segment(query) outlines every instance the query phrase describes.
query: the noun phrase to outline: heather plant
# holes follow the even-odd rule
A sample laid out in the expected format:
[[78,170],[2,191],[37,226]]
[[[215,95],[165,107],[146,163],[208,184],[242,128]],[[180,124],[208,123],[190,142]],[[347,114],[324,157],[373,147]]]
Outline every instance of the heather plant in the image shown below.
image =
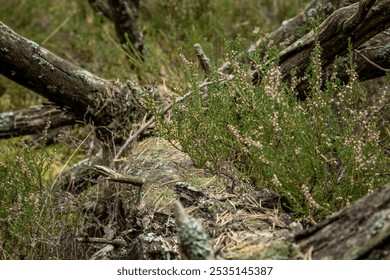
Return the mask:
[[24,154],[13,157],[10,152],[1,154],[0,171],[0,175],[3,179],[0,183],[0,225],[1,254],[0,258],[5,259],[12,258],[31,258],[32,248],[36,246],[40,248],[39,239],[43,238],[42,224],[48,217],[48,203],[45,191],[46,186],[45,175],[50,167],[50,156],[41,152],[34,152],[24,141],[20,141]]
[[[20,139],[19,148],[13,143],[8,143],[8,148],[1,147],[0,160],[0,175],[2,179],[0,183],[0,259],[43,259],[72,258],[75,254],[72,250],[72,243],[67,243],[65,233],[74,230],[77,223],[77,214],[69,215],[62,209],[59,213],[60,204],[64,204],[64,197],[52,188],[52,180],[49,176],[54,158],[54,150],[45,149],[47,126],[41,139],[39,147],[34,147]],[[14,148],[24,152],[15,155]],[[7,144],[1,142],[2,146]]]
[[209,167],[218,173],[224,173],[228,164],[230,172],[234,171],[242,178],[250,179],[258,188],[269,188],[281,195],[282,206],[294,214],[295,218],[309,218],[317,220],[344,207],[353,201],[381,186],[386,181],[386,154],[380,143],[380,130],[378,126],[379,110],[380,106],[368,103],[365,90],[357,78],[351,61],[348,69],[350,78],[348,84],[343,84],[334,77],[327,79],[323,88],[324,75],[321,71],[321,51],[318,45],[313,54],[305,77],[310,85],[307,93],[309,97],[304,101],[297,100],[296,77],[289,85],[281,80],[281,72],[277,65],[277,50],[271,50],[266,61],[254,56],[255,65],[262,77],[261,85],[254,85],[250,69],[237,61],[237,41],[228,45],[229,53],[227,60],[231,63],[232,75],[221,79],[216,70],[209,77],[211,83],[207,89],[207,95],[199,86],[199,75],[192,63],[187,63],[192,77],[191,86],[192,95],[186,100],[185,104],[177,104],[172,115],[170,122],[161,125],[166,136],[179,141],[183,150],[188,153],[196,164]]

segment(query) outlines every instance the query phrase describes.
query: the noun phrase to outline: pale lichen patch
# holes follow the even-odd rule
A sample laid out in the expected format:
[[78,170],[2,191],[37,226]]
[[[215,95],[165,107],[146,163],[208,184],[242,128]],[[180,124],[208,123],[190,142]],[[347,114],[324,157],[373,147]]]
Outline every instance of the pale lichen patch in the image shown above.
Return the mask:
[[43,66],[49,66],[52,71],[54,70],[54,66],[49,62],[45,59],[43,58],[39,55],[35,53],[32,56],[33,60],[38,61],[38,65]]
[[84,82],[85,82],[91,85],[97,85],[104,86],[105,84],[104,80],[99,78],[91,73],[87,71],[83,70],[77,70],[73,72],[76,76]]
[[14,117],[14,113],[12,112],[8,112],[0,114],[0,130],[10,130],[12,128],[11,125],[13,122]]

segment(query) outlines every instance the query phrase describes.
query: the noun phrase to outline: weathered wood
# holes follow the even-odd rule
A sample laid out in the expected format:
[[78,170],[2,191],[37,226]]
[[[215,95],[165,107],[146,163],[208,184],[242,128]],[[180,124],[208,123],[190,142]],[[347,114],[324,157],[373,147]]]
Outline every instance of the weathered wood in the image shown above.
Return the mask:
[[142,55],[144,45],[144,41],[143,34],[137,23],[138,14],[139,0],[108,0],[114,15],[114,22],[117,34],[120,40],[121,44],[126,44],[130,40],[136,50]]
[[[284,49],[292,44],[308,33],[309,33],[312,28],[310,21],[329,16],[336,10],[354,3],[358,2],[358,0],[314,0],[304,8],[299,14],[294,17],[284,21],[282,23],[277,29],[266,35],[261,37],[253,44],[250,47],[245,53],[240,53],[240,61],[243,63],[247,63],[252,60],[250,57],[256,52],[265,57],[268,48],[274,46],[282,45]],[[229,72],[229,64],[225,63],[221,68],[220,71],[225,72]]]
[[89,3],[94,10],[100,13],[101,13],[110,20],[113,21],[114,15],[112,10],[108,2],[108,0],[88,0]]
[[140,109],[131,100],[132,92],[126,87],[118,83],[112,83],[85,70],[57,56],[46,49],[31,41],[17,34],[4,24],[0,22],[0,73],[10,79],[22,85],[47,98],[51,101],[60,106],[67,106],[80,120],[89,119],[100,125],[108,125],[114,120],[121,117],[120,112],[126,112],[126,116],[129,120],[129,112]]
[[[381,33],[380,33],[353,51],[352,58],[352,62],[354,63],[356,72],[360,81],[363,81],[373,79],[384,76],[390,71],[390,29],[388,29]],[[327,78],[331,77],[334,73],[335,70],[337,71],[337,78],[346,83],[349,79],[348,70],[350,58],[346,55],[340,59],[336,69],[333,64],[329,64],[324,71]]]
[[20,136],[42,132],[49,121],[51,129],[73,124],[76,122],[76,118],[74,114],[65,109],[53,104],[48,105],[42,105],[33,107],[26,109],[10,112],[0,113],[0,139],[15,137]]
[[0,21],[0,74],[20,84],[45,97],[59,106],[66,107],[73,113],[78,120],[95,125],[97,129],[97,136],[105,143],[121,142],[128,135],[132,124],[140,119],[146,111],[139,100],[142,94],[122,84],[108,81],[55,55],[46,49],[16,33]]
[[354,48],[358,47],[376,35],[390,27],[390,0],[374,1],[376,0],[361,0],[360,2],[337,10],[320,25],[317,31],[312,31],[282,51],[280,57],[280,66],[283,74],[283,78],[288,80],[291,76],[292,69],[296,76],[300,77],[304,76],[305,71],[310,62],[311,54],[317,42],[323,50],[321,58],[322,66],[325,67],[332,63],[336,55],[342,56],[347,53],[349,37]]
[[[318,36],[323,36],[319,42],[323,50],[323,67],[327,77],[332,76],[333,72],[332,62],[336,55],[342,58],[336,75],[341,81],[348,82],[349,76],[345,70],[349,65],[349,59],[346,53],[348,39],[351,35],[354,48],[358,47],[361,41],[368,40],[358,48],[366,58],[355,53],[354,60],[359,78],[362,81],[385,76],[387,71],[383,71],[390,63],[388,58],[389,49],[388,45],[390,40],[389,31],[386,27],[389,21],[389,14],[388,10],[389,4],[376,2],[372,7],[370,14],[357,29],[362,29],[368,20],[374,25],[378,24],[380,33],[368,41],[375,28],[371,28],[369,34],[364,34],[365,31],[341,32],[335,32],[337,26],[342,30],[343,21],[347,21],[358,10],[358,0],[314,0],[294,18],[284,21],[280,27],[274,31],[261,38],[244,53],[240,54],[241,63],[248,63],[252,54],[256,51],[261,55],[266,55],[267,48],[271,46],[282,45],[284,48],[280,62],[284,74],[284,78],[289,79],[291,70],[295,70],[297,76],[302,77],[309,63],[311,54]],[[315,34],[309,27],[310,18],[321,17],[330,16],[319,28]],[[299,85],[298,90],[302,93],[300,97],[305,98],[304,92],[310,84],[304,80]],[[230,67],[228,61],[218,71],[230,73]],[[258,82],[262,78],[254,71],[254,81]],[[357,40],[359,36],[365,37]],[[360,1],[364,4],[368,1]],[[382,69],[375,66],[380,65]]]
[[327,17],[333,13],[336,10],[354,3],[358,2],[358,0],[314,0],[296,16],[283,22],[279,28],[264,37],[260,38],[257,42],[250,47],[248,51],[250,53],[257,51],[264,55],[267,47],[282,44],[286,47],[290,45],[297,40],[309,32],[310,20],[319,17]]
[[69,106],[75,112],[82,116],[88,113],[97,117],[99,110],[106,95],[106,90],[109,85],[107,81],[71,63],[60,58],[54,54],[35,43],[17,34],[4,24],[0,22],[0,73],[10,79],[40,94],[60,106]]
[[295,242],[303,252],[312,251],[312,259],[356,259],[363,258],[368,255],[371,251],[390,241],[390,184],[387,184],[377,191],[353,203],[348,207],[341,210],[330,217],[328,219],[306,231],[295,236]]

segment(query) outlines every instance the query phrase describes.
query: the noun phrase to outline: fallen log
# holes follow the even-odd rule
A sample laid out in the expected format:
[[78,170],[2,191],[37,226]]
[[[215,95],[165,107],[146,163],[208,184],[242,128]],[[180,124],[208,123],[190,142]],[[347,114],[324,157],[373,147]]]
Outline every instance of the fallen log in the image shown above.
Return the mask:
[[[145,110],[136,96],[134,88],[104,79],[59,57],[36,43],[21,36],[0,21],[0,74],[37,93],[59,106],[68,108],[75,116],[77,120],[93,124],[100,128],[101,139],[108,143],[115,139],[127,137],[131,124],[139,120],[138,118],[144,114]],[[128,84],[133,84],[130,80]]]
[[2,139],[14,137],[42,132],[49,121],[51,129],[73,124],[77,121],[75,115],[70,111],[53,104],[47,104],[16,111],[3,113],[0,114],[0,139]]
[[[283,50],[280,55],[280,61],[279,65],[284,79],[289,80],[292,76],[293,71],[297,77],[303,77],[307,67],[310,62],[312,52],[318,43],[323,50],[321,57],[322,68],[332,64],[336,56],[342,56],[347,54],[349,38],[354,49],[358,47],[376,35],[390,27],[390,0],[377,1],[373,0],[361,0],[359,2],[337,10],[331,15],[319,26],[317,31],[312,31]],[[307,87],[307,81],[302,81],[297,87],[304,97],[304,92]]]
[[378,258],[378,251],[382,251],[382,258],[390,259],[390,184],[386,184],[381,189],[354,202],[348,207],[341,210],[322,222],[295,236],[295,242],[304,253],[308,251],[312,259],[355,259]]

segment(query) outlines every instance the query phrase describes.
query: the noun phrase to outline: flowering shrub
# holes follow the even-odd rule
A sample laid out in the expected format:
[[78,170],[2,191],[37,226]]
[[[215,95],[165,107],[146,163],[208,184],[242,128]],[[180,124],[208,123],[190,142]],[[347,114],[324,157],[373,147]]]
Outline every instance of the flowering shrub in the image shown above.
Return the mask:
[[298,218],[310,218],[319,220],[325,216],[344,207],[353,201],[381,186],[386,181],[386,155],[381,143],[378,120],[385,96],[385,88],[376,103],[369,104],[364,88],[358,80],[351,64],[349,72],[350,78],[348,84],[343,84],[333,77],[323,82],[320,57],[321,51],[317,46],[312,56],[312,62],[308,68],[306,78],[310,84],[307,101],[299,101],[296,97],[298,93],[294,86],[296,78],[289,84],[282,81],[280,70],[277,66],[277,56],[271,57],[265,62],[259,59],[255,66],[260,72],[263,79],[260,85],[253,85],[251,71],[240,65],[237,60],[237,52],[233,50],[228,58],[234,72],[228,81],[221,81],[219,74],[215,73],[209,77],[212,82],[207,91],[207,99],[198,85],[197,73],[192,69],[193,79],[191,89],[193,93],[184,104],[177,104],[170,122],[162,125],[166,135],[171,139],[177,139],[196,164],[209,167],[218,173],[228,164],[243,178],[249,179],[259,188],[271,188],[282,196],[282,206],[290,210]]

